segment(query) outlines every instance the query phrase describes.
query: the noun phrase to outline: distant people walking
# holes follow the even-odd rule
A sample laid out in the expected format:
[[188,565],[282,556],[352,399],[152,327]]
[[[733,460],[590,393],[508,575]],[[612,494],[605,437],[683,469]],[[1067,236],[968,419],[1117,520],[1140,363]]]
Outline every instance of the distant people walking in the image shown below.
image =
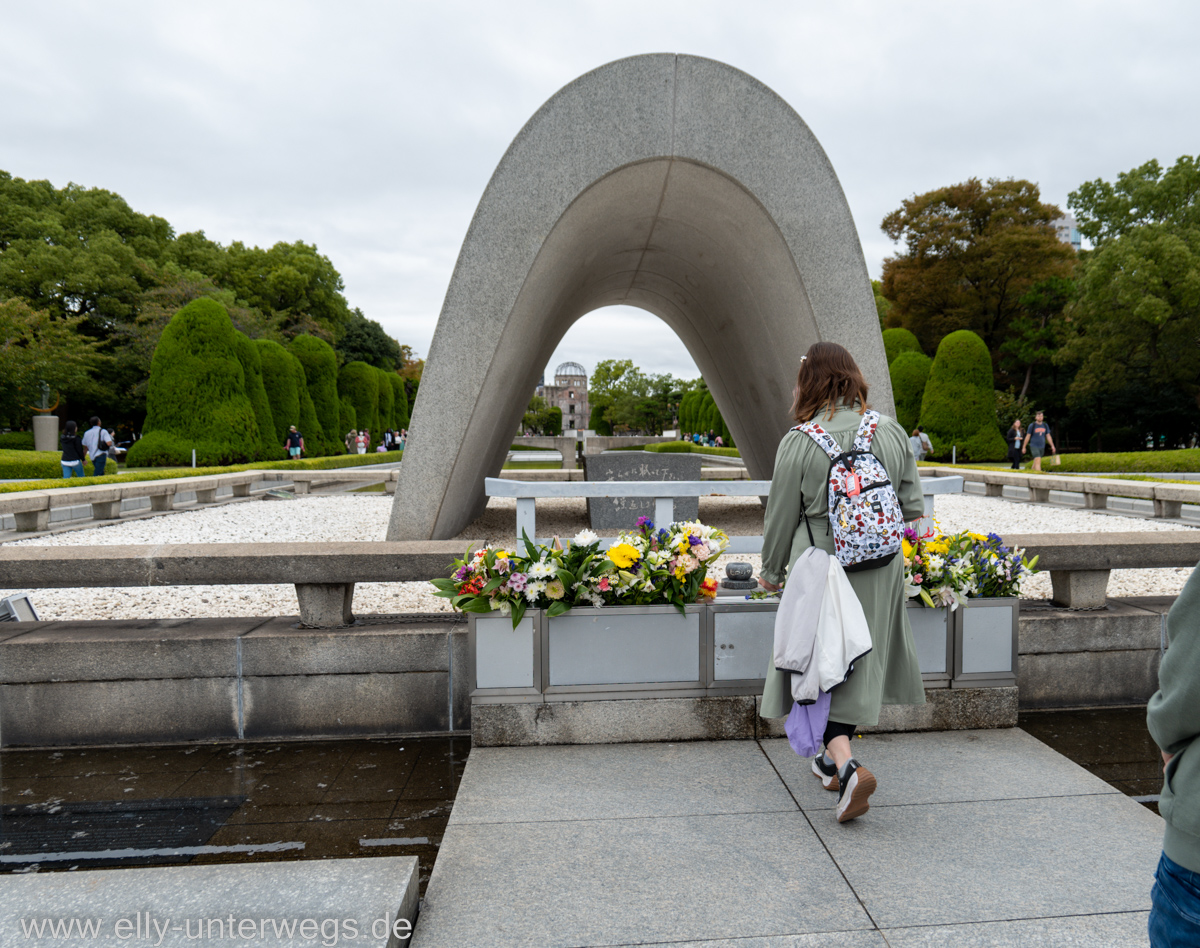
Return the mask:
[[109,451],[115,446],[111,435],[101,427],[99,417],[93,415],[89,422],[91,427],[82,435],[81,440],[93,462],[94,470],[94,476],[103,476]]
[[344,437],[344,441],[347,453],[355,453],[358,433],[355,429],[350,429]]
[[84,461],[86,449],[81,437],[77,434],[77,423],[69,420],[61,437],[61,444],[62,454],[60,459],[64,478],[79,477],[84,477]]
[[919,432],[915,427],[908,440],[914,457],[918,462],[923,459],[924,455],[923,445],[922,445]]
[[1022,441],[1024,434],[1020,419],[1015,419],[1005,436],[1008,448],[1008,456],[1013,470],[1018,470],[1023,456]]
[[1163,849],[1151,894],[1152,906],[1148,923],[1151,948],[1192,948],[1200,943],[1200,765],[1200,617],[1200,569],[1195,570],[1166,618],[1169,645],[1159,666],[1159,689],[1150,699],[1146,715],[1149,732],[1161,750],[1164,767],[1164,783],[1157,807],[1164,822]]
[[921,458],[922,460],[932,452],[933,448],[931,440],[928,435],[924,431],[922,426],[918,426],[916,430],[918,434],[922,447],[922,451]]
[[302,455],[304,451],[304,442],[302,434],[298,432],[296,425],[291,425],[283,446],[287,449],[289,458],[292,459],[299,459]]
[[355,440],[356,450],[357,454],[363,455],[366,454],[369,441],[365,430],[358,432]]
[[1058,454],[1051,435],[1049,426],[1043,421],[1043,412],[1038,411],[1035,416],[1035,420],[1028,430],[1024,443],[1024,448],[1030,451],[1033,457],[1033,470],[1041,472],[1041,461],[1044,454],[1047,443],[1053,453]]

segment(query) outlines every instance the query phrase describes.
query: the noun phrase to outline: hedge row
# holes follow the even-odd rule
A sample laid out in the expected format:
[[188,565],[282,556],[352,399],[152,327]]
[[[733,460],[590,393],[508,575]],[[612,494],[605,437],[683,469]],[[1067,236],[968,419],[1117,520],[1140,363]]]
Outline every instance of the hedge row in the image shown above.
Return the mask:
[[[151,481],[175,478],[199,477],[254,470],[330,470],[371,464],[394,463],[398,456],[395,452],[384,454],[376,453],[365,456],[348,456],[262,462],[212,467],[178,468],[149,471],[124,472],[116,475],[62,479],[60,467],[56,476],[42,480],[5,484],[0,484],[0,493],[11,493],[25,491]],[[58,466],[58,453],[41,452],[42,456],[52,454]],[[1,455],[15,452],[0,452]]]
[[1200,472],[1200,449],[1189,449],[1108,453],[1092,453],[1062,454],[1060,465],[1054,465],[1047,459],[1043,459],[1043,469],[1050,473],[1142,473]]
[[33,451],[35,446],[34,443],[34,436],[32,432],[17,431],[0,434],[0,450]]
[[152,358],[143,438],[131,447],[128,462],[137,466],[165,466],[189,464],[194,450],[197,463],[208,467],[281,458],[288,430],[294,424],[303,436],[308,456],[345,454],[344,431],[367,428],[379,436],[385,428],[407,427],[409,415],[403,379],[360,362],[351,362],[338,373],[335,351],[324,341],[306,335],[295,338],[288,349],[268,340],[252,341],[235,329],[225,308],[214,300],[201,298],[180,309],[164,330]]
[[[62,474],[61,460],[61,452],[39,452],[28,450],[0,449],[0,479],[21,478],[60,478]],[[89,459],[85,464],[85,472],[90,473],[93,465]],[[99,480],[107,482],[111,479],[107,475]],[[107,469],[111,471],[115,470],[115,466],[110,465]]]

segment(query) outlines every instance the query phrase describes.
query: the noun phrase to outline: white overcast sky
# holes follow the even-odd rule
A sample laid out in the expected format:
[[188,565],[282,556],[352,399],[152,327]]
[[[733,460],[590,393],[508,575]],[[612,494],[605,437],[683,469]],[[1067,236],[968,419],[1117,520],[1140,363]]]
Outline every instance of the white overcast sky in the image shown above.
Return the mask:
[[[872,278],[892,249],[878,223],[907,196],[972,177],[1024,177],[1040,183],[1044,199],[1065,206],[1068,192],[1087,179],[1108,178],[1154,157],[1164,164],[1200,151],[1200,65],[1196,44],[1200,4],[1192,0],[945,2],[660,2],[640,0],[463,3],[281,2],[78,2],[0,0],[0,168],[22,178],[102,187],[118,192],[138,211],[165,216],[179,233],[203,229],[212,239],[270,245],[278,240],[314,242],[344,276],[347,300],[423,355],[427,351],[458,250],[484,186],[514,135],[545,100],[578,75],[617,58],[649,52],[689,53],[722,60],[757,77],[786,99],[808,123],[829,155],[849,200]],[[584,317],[568,334],[550,362],[630,358],[647,370],[697,375],[685,349],[662,323],[642,311],[620,308]]]

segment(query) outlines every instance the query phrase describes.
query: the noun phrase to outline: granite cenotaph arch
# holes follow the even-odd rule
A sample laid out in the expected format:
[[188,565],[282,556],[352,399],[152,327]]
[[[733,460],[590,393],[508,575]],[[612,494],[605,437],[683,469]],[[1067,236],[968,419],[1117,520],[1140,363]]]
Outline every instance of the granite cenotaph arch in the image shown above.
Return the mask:
[[[446,539],[463,530],[486,506],[482,480],[498,473],[538,378],[567,329],[582,315],[609,304],[635,305],[661,318],[678,334],[703,374],[754,478],[770,478],[778,440],[789,426],[788,410],[800,357],[815,340],[837,341],[852,351],[872,386],[872,404],[891,414],[892,396],[875,305],[855,225],[835,172],[811,130],[788,104],[755,78],[720,62],[685,55],[655,54],[619,60],[587,73],[554,94],[517,135],[488,183],[464,241],[426,360],[388,530],[388,540]],[[638,339],[630,338],[628,356],[638,361]]]

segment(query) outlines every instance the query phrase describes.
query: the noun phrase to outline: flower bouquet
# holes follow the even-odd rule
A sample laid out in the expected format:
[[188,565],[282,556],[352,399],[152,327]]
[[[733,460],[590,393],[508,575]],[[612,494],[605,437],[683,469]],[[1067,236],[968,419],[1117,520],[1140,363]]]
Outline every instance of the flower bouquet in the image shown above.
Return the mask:
[[905,566],[905,591],[908,598],[919,598],[930,608],[949,606],[952,611],[970,598],[1019,596],[1021,580],[1036,572],[1037,557],[1027,562],[1023,550],[1007,548],[997,534],[984,535],[966,532],[950,535],[919,536],[911,526],[904,532],[903,551]]
[[707,566],[729,545],[726,533],[696,522],[680,522],[658,530],[648,518],[642,517],[635,532],[621,534],[606,552],[600,550],[600,538],[590,530],[582,531],[565,544],[557,540],[551,545],[537,544],[523,536],[523,552],[488,546],[453,562],[450,577],[433,580],[437,595],[449,599],[457,610],[479,613],[498,611],[511,618],[515,629],[528,608],[544,608],[550,617],[560,616],[575,606],[673,604],[682,612],[686,604],[715,596],[717,583],[706,578]]

